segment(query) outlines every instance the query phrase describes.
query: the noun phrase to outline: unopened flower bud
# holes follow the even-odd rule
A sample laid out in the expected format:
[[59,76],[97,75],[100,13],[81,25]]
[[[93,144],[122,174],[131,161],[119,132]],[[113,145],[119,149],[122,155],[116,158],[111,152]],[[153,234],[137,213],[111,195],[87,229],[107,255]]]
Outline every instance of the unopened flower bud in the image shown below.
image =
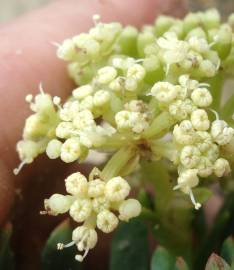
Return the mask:
[[130,187],[127,181],[121,177],[119,176],[111,179],[106,183],[105,190],[105,194],[107,198],[111,201],[115,202],[116,201],[121,201],[125,199],[129,194],[130,190]]
[[55,159],[59,157],[61,153],[62,142],[56,139],[54,139],[50,141],[47,146],[46,151],[47,156],[51,159]]
[[118,223],[118,219],[113,213],[108,210],[105,210],[101,212],[97,215],[97,227],[102,231],[105,233],[109,233],[111,232],[117,227]]
[[86,195],[88,190],[88,184],[87,180],[85,176],[78,172],[76,173],[74,173],[67,177],[65,180],[66,191],[71,194],[73,195],[77,195],[81,197]]
[[141,212],[142,207],[138,200],[134,199],[127,199],[120,204],[119,209],[119,219],[125,221],[127,221],[132,218],[139,216]]
[[231,171],[229,163],[226,159],[222,158],[218,158],[220,159],[217,159],[214,165],[214,172],[217,177],[222,177],[228,175],[230,172]]

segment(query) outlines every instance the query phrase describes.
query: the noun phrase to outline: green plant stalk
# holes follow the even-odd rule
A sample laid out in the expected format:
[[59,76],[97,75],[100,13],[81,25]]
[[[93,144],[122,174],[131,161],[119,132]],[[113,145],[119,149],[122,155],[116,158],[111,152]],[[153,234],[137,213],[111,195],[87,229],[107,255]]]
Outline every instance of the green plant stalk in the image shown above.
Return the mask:
[[123,169],[126,164],[135,154],[135,150],[133,147],[129,146],[125,146],[125,147],[120,148],[111,158],[107,163],[101,173],[101,177],[106,181],[107,181],[112,178],[119,175],[120,171]]
[[228,122],[229,122],[230,125],[233,126],[232,116],[234,113],[234,93],[226,102],[223,106],[221,110],[221,115],[224,120]]
[[157,135],[163,131],[170,128],[174,123],[175,121],[170,115],[168,112],[163,112],[157,116],[153,121],[149,127],[143,134],[142,136],[147,139],[151,138]]
[[211,93],[213,98],[212,109],[220,111],[218,110],[220,110],[222,94],[224,78],[224,76],[222,72],[219,72],[216,76],[209,80],[208,81],[209,85],[210,83],[210,87]]

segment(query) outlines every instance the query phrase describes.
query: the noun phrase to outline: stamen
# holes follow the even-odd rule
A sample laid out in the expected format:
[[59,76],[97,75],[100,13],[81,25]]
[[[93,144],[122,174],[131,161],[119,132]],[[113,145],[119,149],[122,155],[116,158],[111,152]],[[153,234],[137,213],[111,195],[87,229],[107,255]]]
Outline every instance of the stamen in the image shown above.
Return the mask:
[[32,94],[28,94],[25,98],[25,101],[28,103],[32,103],[33,97],[33,95]]
[[143,59],[139,59],[135,60],[135,63],[141,63],[145,60]]
[[89,249],[86,249],[84,255],[83,256],[79,254],[75,256],[75,259],[80,262],[82,262],[87,255],[89,251]]
[[13,172],[15,175],[18,175],[21,170],[26,163],[27,165],[27,162],[26,161],[22,161],[17,168],[14,169]]
[[190,198],[196,210],[198,210],[201,206],[201,204],[195,201],[194,195],[191,188],[189,191]]
[[213,42],[209,44],[209,48],[212,48],[213,46],[214,45],[218,42],[214,41]]
[[54,98],[53,96],[53,101],[54,105],[56,105],[60,111],[61,109],[62,111],[62,108],[60,104],[61,102],[61,98],[57,96],[55,96]]
[[70,247],[74,245],[76,243],[73,241],[67,244],[59,243],[57,244],[57,248],[58,250],[62,250],[62,249]]
[[42,82],[40,82],[39,85],[39,90],[42,95],[46,94],[45,93],[43,89]]
[[199,87],[210,87],[210,84],[206,83],[199,83]]
[[170,64],[167,64],[166,67],[166,71],[165,69],[166,77],[168,75],[170,68]]
[[215,110],[211,109],[208,109],[212,112],[213,112],[216,118],[216,120],[219,120],[219,116],[217,112]]
[[53,41],[49,43],[57,48],[58,48],[62,45],[56,42]]
[[98,14],[94,14],[92,18],[93,20],[93,22],[95,26],[99,23],[100,23],[101,16]]
[[43,210],[38,213],[41,215],[47,215],[49,213],[45,210]]
[[181,188],[183,185],[181,184],[179,184],[175,186],[174,185],[173,190],[177,190]]

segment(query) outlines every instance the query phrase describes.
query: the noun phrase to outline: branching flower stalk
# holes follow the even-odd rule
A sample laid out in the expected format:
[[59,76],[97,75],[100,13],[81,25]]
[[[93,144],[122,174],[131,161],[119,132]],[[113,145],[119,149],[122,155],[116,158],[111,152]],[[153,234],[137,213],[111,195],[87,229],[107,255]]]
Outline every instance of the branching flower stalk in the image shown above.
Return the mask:
[[72,242],[66,245],[59,242],[58,250],[75,244],[81,253],[76,256],[77,261],[82,261],[90,249],[94,248],[98,239],[96,228],[106,233],[110,233],[117,227],[119,220],[126,221],[141,214],[141,205],[136,199],[128,198],[132,184],[123,178],[140,169],[140,160],[145,159],[151,161],[167,159],[178,170],[178,178],[174,182],[174,190],[179,190],[189,196],[196,210],[202,206],[194,196],[193,189],[204,182],[208,176],[223,177],[231,171],[228,159],[232,156],[234,129],[224,120],[220,119],[219,113],[222,94],[222,83],[234,73],[234,15],[230,15],[227,22],[222,24],[218,10],[212,9],[205,12],[190,13],[182,20],[166,16],[159,16],[153,25],[148,25],[139,30],[132,26],[123,27],[120,23],[102,23],[98,14],[93,17],[95,26],[90,31],[65,40],[58,48],[57,56],[68,63],[68,73],[78,86],[63,105],[59,97],[46,94],[40,85],[40,93],[35,96],[29,95],[25,98],[34,113],[26,119],[22,140],[18,142],[17,149],[21,162],[18,168],[13,171],[17,174],[24,164],[30,164],[40,154],[45,153],[51,159],[59,158],[66,163],[85,161],[91,149],[113,155],[102,169],[93,168],[88,179],[78,172],[66,177],[65,182],[68,195],[55,194],[45,201],[45,213],[52,215],[67,213],[80,225],[73,231]]

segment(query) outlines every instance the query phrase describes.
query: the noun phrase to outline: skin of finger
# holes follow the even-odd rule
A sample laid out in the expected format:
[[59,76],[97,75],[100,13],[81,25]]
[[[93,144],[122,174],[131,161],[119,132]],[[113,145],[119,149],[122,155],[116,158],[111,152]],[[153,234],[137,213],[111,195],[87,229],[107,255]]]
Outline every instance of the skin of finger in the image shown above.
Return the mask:
[[[73,84],[66,75],[65,63],[56,58],[56,51],[50,42],[60,42],[66,38],[89,29],[92,25],[92,15],[99,13],[104,21],[112,21],[116,20],[120,21],[124,24],[133,24],[138,26],[151,21],[159,11],[163,10],[167,11],[172,1],[138,0],[116,0],[110,1],[104,0],[94,1],[60,0],[38,11],[33,12],[9,24],[0,27],[0,34],[1,38],[0,49],[0,93],[1,97],[0,102],[0,123],[1,127],[0,144],[0,153],[5,173],[0,172],[0,193],[3,188],[9,190],[10,200],[3,200],[0,196],[0,204],[6,210],[0,213],[0,223],[9,209],[10,202],[15,194],[12,192],[13,182],[16,178],[17,183],[22,180],[30,169],[26,169],[24,173],[15,178],[12,173],[12,169],[17,165],[18,161],[17,155],[15,151],[15,144],[20,139],[24,120],[30,113],[27,105],[24,100],[25,95],[29,93],[35,94],[38,90],[38,86],[39,82],[43,82],[44,89],[53,95],[58,95],[64,98],[71,91]],[[134,7],[134,12],[129,11]]]

